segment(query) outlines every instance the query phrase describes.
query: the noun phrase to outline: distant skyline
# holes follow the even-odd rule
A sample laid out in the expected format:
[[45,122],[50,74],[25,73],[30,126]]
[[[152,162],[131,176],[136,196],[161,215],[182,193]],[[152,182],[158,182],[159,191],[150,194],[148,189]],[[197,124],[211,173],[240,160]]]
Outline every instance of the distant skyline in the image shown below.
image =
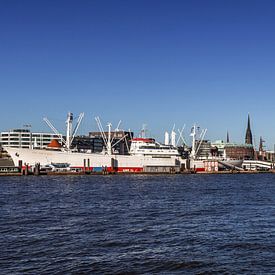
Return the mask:
[[95,116],[100,115],[105,126],[110,120],[115,128],[120,119],[125,130],[132,129],[137,135],[143,124],[147,124],[150,134],[163,142],[165,130],[170,131],[175,123],[177,129],[186,124],[185,136],[188,141],[191,127],[195,123],[208,130],[206,138],[212,140],[225,139],[228,131],[231,141],[244,143],[248,112],[250,114],[253,139],[258,147],[260,136],[266,141],[267,149],[273,149],[275,141],[275,50],[275,2],[271,0],[259,1],[209,1],[205,0],[191,1],[163,1],[159,0],[135,1],[118,0],[114,1],[62,1],[0,0],[0,92],[1,96],[0,123],[0,131],[19,128],[26,124],[31,124],[34,131],[50,131],[42,120],[46,115],[61,130],[65,129],[66,114],[70,110],[76,117],[82,110],[86,114],[79,132],[84,134],[96,129]]

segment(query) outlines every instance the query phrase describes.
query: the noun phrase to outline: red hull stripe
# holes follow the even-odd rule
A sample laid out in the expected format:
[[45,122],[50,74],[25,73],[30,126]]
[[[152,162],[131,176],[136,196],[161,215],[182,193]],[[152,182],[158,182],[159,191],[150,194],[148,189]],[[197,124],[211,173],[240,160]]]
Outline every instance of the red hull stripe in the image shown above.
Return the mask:
[[[109,172],[143,172],[143,168],[141,167],[118,167],[114,168],[110,167],[85,167],[85,170],[83,166],[72,166],[69,168],[75,169],[79,169],[87,171],[96,172],[101,172],[105,169],[104,168]],[[22,169],[25,170],[26,168],[26,166],[22,166]]]

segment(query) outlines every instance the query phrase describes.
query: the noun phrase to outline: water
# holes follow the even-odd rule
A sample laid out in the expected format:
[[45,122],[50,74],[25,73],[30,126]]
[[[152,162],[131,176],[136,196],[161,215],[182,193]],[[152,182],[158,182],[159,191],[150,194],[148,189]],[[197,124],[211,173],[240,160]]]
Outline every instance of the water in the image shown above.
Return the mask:
[[268,174],[254,175],[179,175],[157,176],[134,175],[128,176],[80,176],[0,177],[0,274],[147,274],[275,274],[275,175]]

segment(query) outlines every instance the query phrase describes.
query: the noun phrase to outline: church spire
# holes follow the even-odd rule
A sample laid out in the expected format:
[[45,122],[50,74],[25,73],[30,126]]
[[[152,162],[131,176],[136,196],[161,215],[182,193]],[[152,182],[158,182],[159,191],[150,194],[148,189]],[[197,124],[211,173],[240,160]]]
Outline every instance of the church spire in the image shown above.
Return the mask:
[[263,152],[264,151],[264,147],[263,143],[265,142],[262,137],[261,135],[260,139],[259,148],[259,152]]
[[226,142],[229,143],[230,141],[229,136],[229,132],[227,130],[227,137]]
[[250,117],[248,113],[248,119],[246,133],[245,140],[245,144],[249,144],[251,145],[253,144],[252,139],[252,134],[250,124]]

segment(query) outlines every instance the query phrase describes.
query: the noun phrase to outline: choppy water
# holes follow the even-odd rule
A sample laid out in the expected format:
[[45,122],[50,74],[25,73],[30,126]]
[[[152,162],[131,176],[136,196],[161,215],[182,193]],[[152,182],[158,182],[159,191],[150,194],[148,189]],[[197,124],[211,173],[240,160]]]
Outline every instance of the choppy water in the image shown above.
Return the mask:
[[112,176],[4,177],[0,178],[0,274],[153,274],[157,273],[168,274],[275,274],[275,175],[265,175],[185,175],[151,176],[138,175],[126,176]]

